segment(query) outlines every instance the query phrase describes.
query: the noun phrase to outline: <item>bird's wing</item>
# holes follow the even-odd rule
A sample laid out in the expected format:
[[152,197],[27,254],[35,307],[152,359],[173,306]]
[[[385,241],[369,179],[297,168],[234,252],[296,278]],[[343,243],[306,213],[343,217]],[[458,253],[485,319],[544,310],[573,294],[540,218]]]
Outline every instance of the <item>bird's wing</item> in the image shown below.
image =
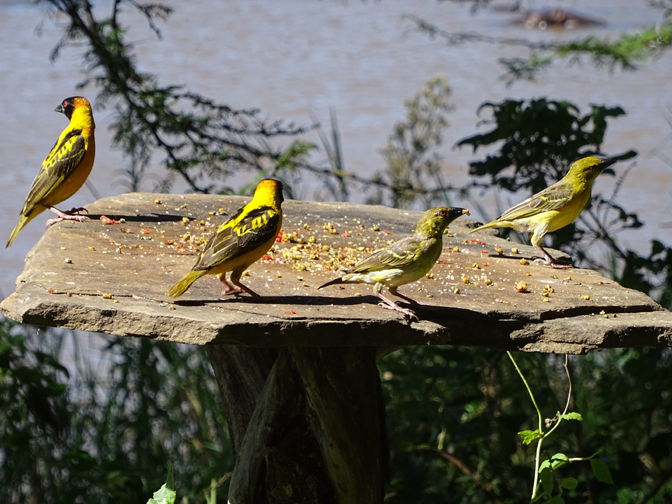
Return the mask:
[[262,245],[277,236],[281,219],[281,213],[272,208],[265,206],[247,211],[245,207],[241,208],[237,213],[224,223],[210,239],[201,254],[194,270],[209,269],[231,259],[238,258]]
[[574,192],[569,184],[562,184],[556,183],[509,209],[497,219],[498,221],[505,220],[513,220],[531,217],[547,211],[558,210],[570,202]]
[[349,273],[360,273],[373,271],[377,271],[390,268],[397,268],[404,269],[414,262],[423,249],[423,244],[422,240],[415,236],[411,236],[393,243],[389,246],[375,252],[356,265]]
[[44,161],[40,171],[33,182],[22,211],[22,215],[27,215],[58,186],[70,176],[83,159],[86,153],[86,142],[79,129],[73,129],[65,134],[56,143]]

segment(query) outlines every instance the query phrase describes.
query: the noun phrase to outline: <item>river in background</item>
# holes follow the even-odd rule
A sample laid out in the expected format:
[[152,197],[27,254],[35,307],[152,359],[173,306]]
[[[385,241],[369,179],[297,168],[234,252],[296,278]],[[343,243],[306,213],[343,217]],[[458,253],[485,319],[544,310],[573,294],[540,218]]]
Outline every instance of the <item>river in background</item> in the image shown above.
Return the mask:
[[[651,152],[658,146],[672,159],[672,145],[665,143],[671,132],[672,51],[642,66],[638,72],[625,72],[559,63],[533,83],[518,83],[509,88],[498,78],[503,72],[496,59],[514,55],[516,51],[477,43],[453,48],[412,30],[401,16],[412,13],[450,31],[477,31],[488,35],[549,40],[594,34],[599,37],[631,32],[660,20],[662,15],[642,0],[532,2],[530,7],[563,7],[605,21],[608,26],[565,32],[532,32],[511,23],[515,16],[485,10],[474,16],[468,7],[435,0],[348,2],[325,0],[254,0],[242,2],[191,1],[170,3],[176,11],[162,27],[163,40],[157,40],[139,15],[130,13],[122,19],[132,27],[127,39],[136,42],[138,69],[157,75],[160,84],[182,84],[193,91],[236,108],[259,108],[268,119],[282,119],[308,125],[312,114],[327,126],[331,107],[337,114],[346,169],[368,176],[384,168],[380,153],[395,123],[404,118],[403,100],[412,97],[433,74],[446,74],[452,89],[453,110],[444,139],[444,180],[458,184],[466,182],[467,162],[476,158],[468,149],[452,150],[454,143],[479,131],[476,109],[485,101],[542,97],[574,101],[586,114],[588,103],[623,106],[628,115],[610,121],[604,151],[609,155],[635,148],[640,154],[616,202],[637,214],[647,226],[622,236],[624,245],[645,253],[650,239],[661,238],[669,243],[672,208],[672,168]],[[80,93],[94,100],[97,89],[75,90],[82,77],[82,49],[67,49],[54,64],[48,56],[61,34],[63,22],[54,23],[41,8],[30,2],[0,1],[0,56],[2,131],[0,138],[0,179],[3,189],[0,240],[7,240],[36,172],[67,120],[52,111],[64,97]],[[112,110],[96,110],[97,156],[90,182],[102,197],[123,192],[119,170],[125,163],[120,153],[111,147]],[[26,254],[43,233],[47,216],[39,216],[25,228],[0,262],[0,292],[3,297],[12,292]],[[61,207],[82,206],[96,199],[85,187]],[[614,180],[606,176],[597,181],[595,191],[610,194]],[[297,187],[300,198],[320,197],[315,187]],[[109,3],[96,2],[95,14],[100,18],[108,13]],[[504,194],[503,206],[520,198]],[[143,190],[153,189],[153,180],[146,180]],[[495,213],[494,204],[485,206]]]

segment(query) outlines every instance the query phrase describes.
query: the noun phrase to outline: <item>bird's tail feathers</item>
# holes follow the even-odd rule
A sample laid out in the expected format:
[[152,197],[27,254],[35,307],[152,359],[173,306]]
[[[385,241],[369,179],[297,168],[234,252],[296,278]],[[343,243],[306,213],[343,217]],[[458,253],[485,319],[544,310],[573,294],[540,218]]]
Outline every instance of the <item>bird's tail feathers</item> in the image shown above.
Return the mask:
[[25,226],[34,216],[28,216],[21,215],[19,221],[12,232],[8,241],[5,246],[6,248],[10,247],[20,232]]
[[470,234],[481,230],[496,227],[501,227],[501,223],[497,221],[492,221],[492,222],[485,224],[471,230]]
[[318,287],[318,289],[321,289],[328,286],[332,285],[339,284],[343,283],[342,277],[339,277],[324,284]]
[[207,274],[208,270],[192,270],[184,276],[171,288],[167,294],[171,298],[175,298],[180,296],[186,292],[193,283],[198,279]]

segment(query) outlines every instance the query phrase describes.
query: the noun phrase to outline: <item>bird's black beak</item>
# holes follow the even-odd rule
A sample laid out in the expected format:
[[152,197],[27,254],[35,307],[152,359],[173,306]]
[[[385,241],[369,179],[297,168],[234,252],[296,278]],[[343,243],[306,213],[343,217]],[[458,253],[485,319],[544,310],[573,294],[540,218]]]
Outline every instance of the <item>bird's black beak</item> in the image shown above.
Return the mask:
[[604,158],[606,159],[601,159],[601,162],[599,166],[600,170],[603,170],[612,165],[616,163],[619,160],[612,158]]
[[75,105],[74,103],[75,97],[71,97],[63,100],[55,109],[56,112],[62,113],[70,120],[75,109]]
[[464,214],[469,215],[470,215],[470,211],[467,209],[455,207],[450,209],[450,214],[456,218],[457,218]]

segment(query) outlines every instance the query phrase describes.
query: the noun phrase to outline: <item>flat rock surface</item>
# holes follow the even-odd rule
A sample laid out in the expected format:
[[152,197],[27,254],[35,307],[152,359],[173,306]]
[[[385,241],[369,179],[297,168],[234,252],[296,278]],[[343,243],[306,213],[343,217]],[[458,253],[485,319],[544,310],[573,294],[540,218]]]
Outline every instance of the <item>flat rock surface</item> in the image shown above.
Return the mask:
[[[198,251],[222,222],[250,199],[241,196],[177,195],[135,193],[102,199],[88,206],[90,220],[83,223],[61,222],[47,231],[27,256],[25,270],[17,280],[17,291],[0,304],[1,311],[17,321],[129,336],[140,336],[194,344],[237,344],[255,346],[306,345],[313,346],[453,344],[549,352],[582,353],[594,348],[672,344],[672,315],[642,293],[624,288],[589,269],[556,270],[530,261],[535,249],[498,238],[494,229],[468,235],[475,222],[464,216],[450,225],[442,256],[429,277],[398,289],[421,304],[413,308],[421,321],[412,323],[399,313],[382,309],[368,284],[334,286],[316,289],[388,241],[398,239],[412,231],[421,213],[366,205],[285,201],[283,235],[266,257],[252,266],[242,281],[264,298],[221,296],[222,285],[214,275],[200,279],[180,298],[172,301],[164,293],[195,264]],[[124,222],[104,225],[101,215]],[[528,285],[525,293],[513,288],[521,281]],[[41,218],[30,225],[42,225]]]

